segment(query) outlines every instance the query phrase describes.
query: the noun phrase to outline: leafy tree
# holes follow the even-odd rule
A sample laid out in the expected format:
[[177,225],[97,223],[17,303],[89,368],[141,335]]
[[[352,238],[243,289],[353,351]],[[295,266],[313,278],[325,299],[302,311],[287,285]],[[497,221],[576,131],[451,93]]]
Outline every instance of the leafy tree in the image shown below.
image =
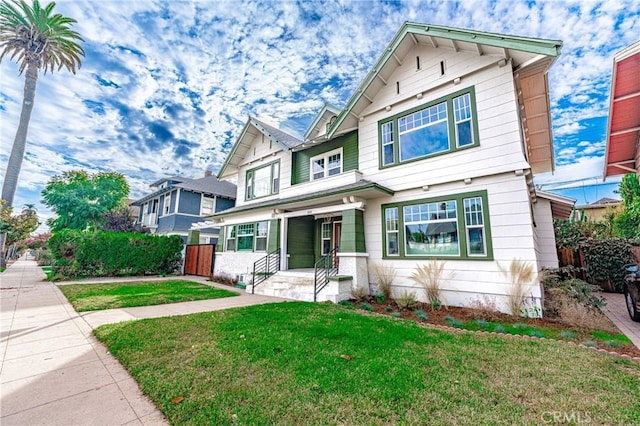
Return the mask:
[[[8,162],[0,200],[5,200],[8,207],[12,207],[19,174],[24,156],[29,122],[34,104],[36,85],[39,71],[50,72],[64,68],[74,73],[81,65],[80,57],[85,55],[84,49],[76,42],[84,41],[78,33],[69,27],[77,21],[59,14],[52,13],[56,3],[52,2],[43,8],[37,0],[31,6],[22,0],[1,0],[0,5],[0,61],[7,55],[18,63],[20,75],[26,70],[22,109],[16,133]],[[0,234],[0,267],[5,267],[4,249],[6,234]]]
[[621,196],[623,201],[623,211],[614,218],[614,227],[618,235],[623,238],[640,238],[640,184],[636,174],[632,173],[624,176],[620,183],[618,192]]
[[144,232],[144,228],[139,224],[136,224],[135,220],[127,207],[119,207],[105,213],[103,223],[101,227],[102,231],[125,232]]
[[83,170],[65,172],[59,176],[54,176],[47,184],[42,193],[44,203],[57,214],[57,218],[49,220],[49,225],[54,232],[66,228],[83,231],[91,228],[96,229],[100,227],[104,221],[104,216],[108,211],[124,206],[129,193],[129,186],[122,174],[115,172],[101,172],[91,175]]
[[12,207],[7,206],[7,203],[3,200],[0,205],[0,232],[6,235],[6,242],[7,246],[13,245],[28,238],[31,233],[38,227],[40,223],[36,214],[32,211],[24,211],[18,215],[14,215]]

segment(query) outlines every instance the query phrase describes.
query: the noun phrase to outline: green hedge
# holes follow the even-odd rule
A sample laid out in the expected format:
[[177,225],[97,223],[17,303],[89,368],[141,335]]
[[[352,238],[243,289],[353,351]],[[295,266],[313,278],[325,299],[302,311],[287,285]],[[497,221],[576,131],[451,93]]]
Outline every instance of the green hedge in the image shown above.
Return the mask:
[[624,278],[627,273],[624,269],[624,265],[628,264],[635,263],[632,251],[632,244],[630,240],[618,239],[609,239],[599,241],[591,240],[583,243],[579,246],[583,250],[587,267],[587,277],[590,282],[598,285],[608,292],[622,292],[624,284]]
[[70,278],[128,275],[161,274],[174,272],[181,266],[183,242],[180,236],[161,236],[136,233],[114,232],[81,232],[70,230],[62,230],[54,234],[47,243],[51,251],[53,260],[52,265],[54,274]]

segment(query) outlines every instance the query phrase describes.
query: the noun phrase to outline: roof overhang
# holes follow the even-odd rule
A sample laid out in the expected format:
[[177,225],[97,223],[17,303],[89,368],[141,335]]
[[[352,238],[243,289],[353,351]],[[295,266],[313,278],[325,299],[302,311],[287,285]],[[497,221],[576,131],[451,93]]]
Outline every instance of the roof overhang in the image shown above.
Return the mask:
[[638,173],[640,169],[640,58],[640,40],[614,55],[613,62],[609,117],[607,129],[607,138],[605,155],[604,178],[634,172]]
[[550,201],[552,216],[555,218],[568,219],[573,211],[576,200],[572,198],[567,197],[539,190],[535,190],[535,197],[545,199]]
[[394,194],[393,190],[372,182],[362,180],[356,183],[342,186],[323,191],[302,195],[234,207],[215,214],[208,217],[214,221],[219,221],[225,217],[230,217],[240,215],[251,212],[257,212],[267,210],[276,211],[282,213],[299,210],[328,206],[338,204],[346,204],[355,202],[358,200],[365,200]]
[[273,135],[258,121],[249,117],[240,134],[226,158],[217,175],[218,180],[230,179],[237,175],[240,166],[244,161],[254,139],[261,134],[268,138],[285,151],[290,151],[290,148],[284,144],[277,138]]
[[[479,56],[495,57],[495,63],[499,66],[510,64],[520,77],[523,88],[522,95],[523,108],[527,121],[531,120],[531,127],[527,131],[530,136],[536,136],[527,149],[533,159],[532,170],[538,172],[553,169],[552,143],[546,71],[560,53],[562,42],[558,40],[547,40],[521,37],[407,22],[400,29],[377,62],[361,83],[329,131],[328,138],[352,128],[357,127],[364,111],[372,102],[377,92],[386,85],[389,77],[402,64],[405,57],[415,45],[422,45],[434,48],[442,48],[473,53]],[[545,115],[537,116],[545,109]]]
[[134,206],[141,206],[142,204],[163,194],[171,191],[177,189],[173,186],[169,186],[171,187],[166,187],[149,194],[141,198],[136,200],[129,204],[129,205]]

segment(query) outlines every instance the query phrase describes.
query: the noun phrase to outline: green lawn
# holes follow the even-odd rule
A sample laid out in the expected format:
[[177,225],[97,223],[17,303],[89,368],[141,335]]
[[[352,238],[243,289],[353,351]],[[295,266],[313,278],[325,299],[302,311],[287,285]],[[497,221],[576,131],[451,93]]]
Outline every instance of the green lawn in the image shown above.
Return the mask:
[[464,333],[452,333],[421,327],[413,322],[385,317],[363,315],[336,305],[292,302],[108,325],[96,329],[95,334],[127,368],[172,424],[303,424],[307,425],[472,424],[542,424],[553,418],[551,412],[590,420],[591,424],[640,424],[640,364],[595,353],[586,349],[550,341],[530,340]]
[[235,292],[215,288],[195,282],[180,280],[169,280],[165,281],[143,282],[128,282],[101,284],[76,284],[58,286],[77,312],[96,310],[153,305],[208,299],[212,299],[237,296]]

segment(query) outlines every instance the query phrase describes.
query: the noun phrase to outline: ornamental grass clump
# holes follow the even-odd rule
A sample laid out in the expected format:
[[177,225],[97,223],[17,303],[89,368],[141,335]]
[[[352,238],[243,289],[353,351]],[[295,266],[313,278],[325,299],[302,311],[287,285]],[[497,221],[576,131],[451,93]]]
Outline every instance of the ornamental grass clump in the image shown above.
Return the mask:
[[[432,307],[432,309],[437,310],[444,302],[442,296],[441,286],[445,267],[445,262],[444,262],[433,259],[427,261],[421,265],[417,265],[415,271],[409,276],[413,281],[423,286],[426,292],[426,297],[428,302]],[[447,279],[452,278],[454,274],[450,273],[447,277]]]
[[507,268],[498,264],[500,271],[511,284],[508,296],[508,306],[512,315],[523,315],[524,303],[527,296],[531,291],[533,287],[533,283],[537,278],[537,273],[534,269],[533,265],[518,259],[513,259]]
[[377,263],[371,263],[371,270],[372,274],[375,278],[377,283],[378,290],[387,300],[391,298],[391,291],[393,283],[397,275],[397,271],[395,267],[387,264]]

